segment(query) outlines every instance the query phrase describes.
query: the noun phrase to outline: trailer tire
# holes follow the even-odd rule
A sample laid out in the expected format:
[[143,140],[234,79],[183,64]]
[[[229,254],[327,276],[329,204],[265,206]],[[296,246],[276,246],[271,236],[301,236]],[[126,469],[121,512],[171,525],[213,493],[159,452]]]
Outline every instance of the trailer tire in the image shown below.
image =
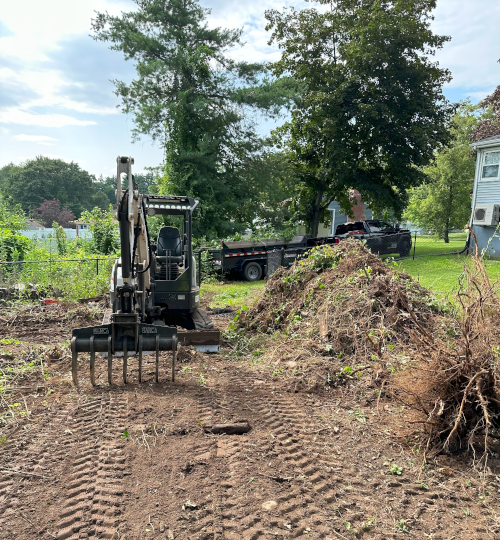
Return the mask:
[[250,262],[245,265],[242,273],[245,280],[251,282],[257,281],[262,279],[263,273],[262,267],[259,263],[255,262]]

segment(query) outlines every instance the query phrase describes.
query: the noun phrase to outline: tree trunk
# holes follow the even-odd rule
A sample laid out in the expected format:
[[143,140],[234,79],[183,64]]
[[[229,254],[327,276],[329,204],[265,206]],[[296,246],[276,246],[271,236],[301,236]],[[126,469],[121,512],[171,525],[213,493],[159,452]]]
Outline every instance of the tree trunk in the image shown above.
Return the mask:
[[449,222],[447,219],[446,227],[444,233],[444,241],[447,245],[449,242]]
[[318,237],[318,232],[320,220],[321,212],[321,205],[323,197],[324,190],[322,188],[317,191],[312,212],[310,224],[310,233],[313,238]]

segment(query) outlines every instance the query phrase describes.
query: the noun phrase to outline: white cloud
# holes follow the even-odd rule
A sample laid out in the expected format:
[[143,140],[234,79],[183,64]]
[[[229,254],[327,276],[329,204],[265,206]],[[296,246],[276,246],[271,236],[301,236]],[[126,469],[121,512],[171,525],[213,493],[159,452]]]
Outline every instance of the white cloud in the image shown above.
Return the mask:
[[38,135],[34,135],[20,134],[14,136],[14,139],[19,141],[32,142],[38,143],[39,144],[50,145],[59,140],[50,136]]
[[489,90],[479,91],[470,91],[469,90],[468,95],[475,100],[480,101],[484,99],[494,91],[494,87]]
[[452,38],[436,56],[442,66],[450,69],[453,75],[453,80],[449,86],[478,90],[495,87],[500,83],[500,65],[496,62],[500,57],[500,48],[498,44],[498,22],[500,18],[500,3],[489,0],[476,0],[472,2],[465,0],[442,0],[437,3],[433,25],[434,31],[442,35],[448,35]]
[[7,107],[0,111],[0,123],[27,125],[58,128],[70,125],[81,126],[95,125],[97,122],[90,120],[79,120],[71,116],[60,114],[38,114],[26,111],[18,107]]
[[118,13],[123,9],[129,9],[132,3],[126,1],[87,0],[26,0],[18,2],[2,2],[2,8],[1,13],[2,21],[13,34],[0,39],[0,55],[6,57],[13,57],[22,59],[29,63],[34,63],[47,60],[47,52],[56,47],[57,43],[69,36],[80,34],[88,34],[91,26],[91,19],[95,17],[94,11],[108,11],[112,13]]
[[23,102],[23,109],[31,109],[37,107],[57,107],[78,112],[92,114],[116,114],[119,112],[116,107],[107,107],[96,104],[73,100],[64,95],[64,91],[76,87],[82,87],[82,83],[67,81],[62,73],[56,70],[27,70],[19,72],[9,68],[0,68],[0,84],[7,88],[11,88],[14,95],[16,88],[21,88],[25,91],[28,90],[39,97]]

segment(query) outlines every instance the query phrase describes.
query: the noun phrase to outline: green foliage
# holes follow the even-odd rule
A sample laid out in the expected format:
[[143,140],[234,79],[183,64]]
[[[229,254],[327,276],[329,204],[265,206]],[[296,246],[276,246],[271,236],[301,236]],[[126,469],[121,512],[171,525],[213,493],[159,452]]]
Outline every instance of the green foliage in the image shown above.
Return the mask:
[[[109,282],[114,258],[98,262],[91,260],[86,260],[78,262],[72,259],[91,259],[103,255],[92,251],[92,244],[88,241],[66,240],[65,245],[66,252],[64,256],[47,250],[44,244],[35,239],[29,242],[23,259],[31,264],[17,265],[15,273],[10,276],[9,283],[22,285],[28,296],[33,285],[38,291],[45,291],[47,295],[55,295],[72,300],[94,296],[109,290]],[[62,260],[62,262],[35,262],[39,261]]]
[[88,172],[83,170],[75,162],[67,163],[61,160],[39,156],[32,160],[29,160],[18,166],[6,166],[0,172],[0,180],[2,184],[4,193],[21,206],[25,212],[40,207],[45,200],[59,199],[62,207],[68,207],[75,215],[79,215],[84,210],[89,210],[95,206],[99,206],[107,201],[96,191],[93,183],[94,179]]
[[[97,295],[109,289],[109,279],[114,259],[99,262],[99,274],[96,261],[75,262],[70,260],[61,262],[37,262],[58,259],[82,259],[93,258],[97,255],[115,253],[117,246],[117,232],[110,212],[103,212],[99,208],[85,214],[89,219],[94,237],[92,241],[82,239],[68,240],[63,229],[54,222],[52,237],[48,239],[48,249],[45,241],[36,238],[31,239],[18,233],[26,227],[26,217],[20,206],[12,204],[10,200],[0,196],[0,261],[25,261],[26,264],[0,265],[0,282],[4,285],[17,285],[29,295],[32,287],[51,294],[56,293],[71,300]],[[57,253],[53,253],[52,243],[55,239]]]
[[[138,187],[140,193],[145,194],[154,194],[158,192],[158,180],[161,175],[159,169],[151,167],[146,167],[144,174],[134,174],[134,179]],[[102,174],[97,180],[95,184],[95,188],[106,196],[109,203],[113,205],[116,204],[116,197],[115,193],[117,186],[117,181],[116,176],[103,177]]]
[[127,60],[132,59],[136,62],[137,77],[129,84],[115,80],[116,93],[122,100],[123,112],[134,115],[134,137],[145,134],[165,145],[167,165],[160,183],[160,193],[190,195],[200,200],[200,209],[195,213],[194,234],[198,237],[223,237],[245,229],[254,218],[260,178],[251,176],[253,161],[264,146],[256,131],[256,122],[248,114],[255,111],[277,116],[297,89],[287,77],[277,81],[266,78],[263,64],[232,60],[227,51],[239,45],[242,31],[207,27],[208,10],[201,8],[197,0],[135,0],[137,11],[122,12],[120,16],[98,13],[92,24],[95,39],[110,43],[110,48],[122,52]]
[[22,260],[26,251],[29,241],[27,238],[18,233],[26,226],[26,217],[20,206],[12,203],[12,201],[6,198],[0,192],[0,261],[17,261]]
[[390,473],[394,475],[401,475],[403,471],[403,468],[394,463],[390,466]]
[[[251,162],[247,171],[247,177],[243,181],[254,182],[258,189],[257,199],[255,207],[256,218],[250,225],[252,232],[251,239],[256,240],[268,238],[283,238],[288,241],[296,234],[298,225],[301,220],[301,215],[296,210],[294,199],[298,178],[287,153],[283,151],[265,151]],[[261,179],[257,184],[254,179]]]
[[119,248],[119,235],[117,223],[114,219],[111,206],[108,210],[103,210],[97,207],[92,210],[83,212],[80,219],[85,222],[89,223],[89,230],[92,234],[92,247],[94,253],[105,255],[110,255],[117,252]]
[[278,132],[287,148],[299,179],[296,190],[296,205],[304,220],[309,222],[312,235],[317,235],[318,226],[330,201],[335,198],[347,212],[351,209],[350,189],[357,189],[366,203],[376,210],[392,208],[400,215],[407,203],[407,190],[421,183],[424,177],[421,168],[430,162],[435,148],[449,139],[447,124],[453,109],[442,93],[442,85],[450,80],[451,74],[430,59],[435,51],[441,48],[448,38],[434,35],[430,27],[435,0],[342,0],[332,3],[328,0],[319,0],[321,4],[330,5],[330,10],[305,9],[298,11],[293,8],[267,11],[268,27],[272,32],[271,41],[280,47],[283,57],[273,65],[274,76],[289,74],[303,86],[304,92],[292,111],[292,119]]
[[469,145],[470,138],[480,120],[476,112],[477,108],[467,101],[462,103],[452,121],[450,129],[452,139],[449,146],[441,150],[436,154],[434,162],[429,166],[425,167],[426,182],[411,191],[409,205],[405,212],[405,216],[410,222],[418,224],[422,227],[432,229],[439,229],[438,236],[448,243],[450,229],[458,228],[462,229],[467,223],[471,213],[471,203],[470,190],[472,189],[475,170],[475,160]]
[[52,225],[54,231],[54,235],[56,239],[57,249],[60,256],[65,256],[67,252],[67,239],[63,227],[59,226],[56,221]]

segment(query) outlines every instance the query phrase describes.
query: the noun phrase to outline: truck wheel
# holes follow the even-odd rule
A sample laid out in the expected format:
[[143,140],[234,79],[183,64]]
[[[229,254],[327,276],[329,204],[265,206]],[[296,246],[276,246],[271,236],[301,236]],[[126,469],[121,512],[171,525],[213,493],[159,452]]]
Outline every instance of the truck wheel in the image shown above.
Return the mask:
[[408,257],[410,253],[411,249],[411,241],[407,238],[403,238],[400,243],[399,247],[399,251],[400,257]]
[[254,262],[250,262],[245,265],[243,272],[243,276],[246,281],[252,282],[257,281],[261,279],[263,274],[262,268],[259,263]]

